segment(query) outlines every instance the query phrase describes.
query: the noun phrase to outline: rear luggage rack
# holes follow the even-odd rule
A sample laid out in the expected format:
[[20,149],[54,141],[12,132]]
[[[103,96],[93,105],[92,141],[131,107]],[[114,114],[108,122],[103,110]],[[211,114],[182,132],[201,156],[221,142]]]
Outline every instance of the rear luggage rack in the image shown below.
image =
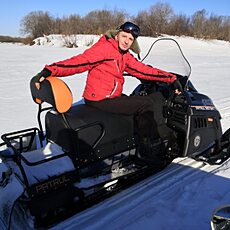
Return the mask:
[[22,130],[4,134],[1,137],[4,142],[0,144],[0,147],[5,145],[9,148],[8,151],[0,151],[0,156],[4,157],[5,158],[13,158],[19,163],[20,159],[24,161],[26,165],[30,166],[34,166],[53,160],[63,157],[68,155],[64,153],[48,158],[33,162],[27,160],[23,153],[31,151],[36,150],[38,145],[39,149],[43,147],[42,136],[40,130],[37,128],[30,128],[28,129]]
[[[34,146],[33,146],[35,142],[37,135],[39,138],[39,143],[42,148],[43,146],[43,144],[40,138],[40,132],[38,128],[28,128],[30,129],[26,129],[18,131],[7,133],[2,135],[1,137],[4,142],[0,144],[0,146],[2,146],[6,145],[7,147],[12,149],[13,153],[14,154],[11,153],[11,156],[14,155],[18,155],[24,152],[26,152],[32,150]],[[8,157],[5,154],[4,157]],[[27,141],[24,140],[28,139],[27,140]],[[8,156],[9,158],[10,156],[10,155]]]

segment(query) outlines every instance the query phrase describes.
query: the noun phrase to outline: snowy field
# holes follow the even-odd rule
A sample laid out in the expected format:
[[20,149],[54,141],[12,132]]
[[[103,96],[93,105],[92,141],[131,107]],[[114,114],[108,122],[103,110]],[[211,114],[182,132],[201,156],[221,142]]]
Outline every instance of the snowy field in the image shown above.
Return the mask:
[[[52,229],[108,229],[112,230],[125,229],[129,230],[150,229],[164,230],[171,229],[181,230],[210,229],[210,218],[214,209],[219,206],[230,203],[230,160],[220,167],[205,165],[200,162],[196,162],[190,159],[176,159],[172,164],[162,172],[118,194],[102,203],[67,220]],[[37,126],[36,117],[37,107],[32,100],[29,89],[29,80],[47,64],[73,56],[84,51],[87,47],[81,46],[71,49],[49,44],[41,46],[27,46],[15,44],[6,44],[0,43],[0,106],[1,110],[0,123],[0,135],[4,133]],[[230,126],[230,43],[219,41],[203,41],[190,38],[176,38],[192,67],[191,79],[198,91],[208,95],[222,114],[222,127],[225,132]],[[80,100],[85,85],[86,73],[70,77],[64,79],[73,91],[74,101]],[[145,55],[155,38],[140,37],[139,42],[142,49],[141,57]],[[127,76],[124,92],[129,94],[138,83],[136,79]]]

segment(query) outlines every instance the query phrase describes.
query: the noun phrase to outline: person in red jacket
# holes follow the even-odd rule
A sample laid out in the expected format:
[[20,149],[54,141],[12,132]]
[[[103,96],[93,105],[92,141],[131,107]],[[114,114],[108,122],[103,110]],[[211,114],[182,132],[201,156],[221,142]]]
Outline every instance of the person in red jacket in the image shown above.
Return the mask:
[[154,114],[151,97],[145,96],[125,96],[122,94],[124,81],[125,81],[123,73],[126,72],[132,76],[142,79],[172,83],[176,81],[176,76],[168,72],[154,68],[139,61],[129,52],[130,48],[135,53],[139,54],[140,49],[136,39],[140,34],[140,28],[132,22],[125,22],[116,30],[109,30],[100,38],[98,42],[88,49],[83,53],[68,59],[54,63],[50,65],[45,65],[44,69],[37,75],[37,86],[49,76],[60,77],[72,75],[86,71],[88,71],[86,84],[83,95],[86,104],[107,112],[128,115],[133,115],[135,119],[135,130],[137,130],[139,142],[139,148],[140,156],[147,159],[156,153],[154,151],[161,151],[156,147],[162,146],[160,143],[160,137],[157,129],[157,125],[154,119]]

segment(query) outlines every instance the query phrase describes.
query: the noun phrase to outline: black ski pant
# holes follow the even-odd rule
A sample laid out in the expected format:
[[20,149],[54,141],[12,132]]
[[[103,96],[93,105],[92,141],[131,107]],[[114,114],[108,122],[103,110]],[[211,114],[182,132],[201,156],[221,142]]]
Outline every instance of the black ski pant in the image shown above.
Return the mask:
[[85,103],[90,106],[95,107],[103,111],[112,113],[117,114],[128,115],[132,115],[134,119],[134,131],[137,135],[140,142],[144,138],[156,139],[160,137],[158,131],[156,122],[154,118],[154,113],[153,100],[148,96],[123,96],[110,99],[106,99],[99,101],[90,101],[85,99]]

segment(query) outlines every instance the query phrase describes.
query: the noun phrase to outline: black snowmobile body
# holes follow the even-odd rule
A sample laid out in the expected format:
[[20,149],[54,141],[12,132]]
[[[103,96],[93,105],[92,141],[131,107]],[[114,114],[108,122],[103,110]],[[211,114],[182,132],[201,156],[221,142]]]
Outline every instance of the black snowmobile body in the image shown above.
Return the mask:
[[[171,55],[172,43],[180,51],[181,61],[188,71],[183,72],[177,62],[177,70],[168,69],[176,74],[184,89],[180,94],[175,94],[171,85],[159,82],[142,81],[134,90],[130,96],[140,95],[153,97],[153,104],[156,108],[156,119],[158,123],[158,128],[166,147],[165,154],[158,165],[149,163],[140,158],[138,152],[138,144],[133,127],[134,120],[132,116],[118,115],[103,112],[82,103],[72,104],[72,95],[67,85],[61,79],[50,77],[41,84],[41,89],[37,91],[32,78],[31,85],[31,91],[33,99],[38,105],[38,120],[39,128],[31,128],[2,135],[3,142],[1,146],[0,157],[5,167],[0,168],[2,175],[0,186],[4,188],[8,186],[9,178],[14,175],[23,189],[20,195],[14,200],[13,209],[15,205],[30,211],[29,215],[34,217],[35,226],[48,226],[57,222],[100,201],[113,194],[148,176],[152,175],[166,167],[175,157],[191,157],[213,163],[219,163],[228,158],[229,150],[229,130],[223,136],[220,120],[220,114],[209,97],[197,91],[189,79],[191,67],[183,55],[177,42],[171,39],[160,39],[153,44],[143,61],[147,63],[149,58],[152,64],[155,57],[159,63],[159,56],[151,50],[163,42],[163,48],[169,42],[168,50],[164,55]],[[168,144],[169,140],[171,136],[175,137],[174,147]],[[45,132],[43,128],[42,115],[45,111]],[[45,101],[53,107],[43,107]],[[165,66],[158,67],[167,70]],[[9,216],[6,222],[11,220]],[[224,148],[228,150],[223,153]]]

